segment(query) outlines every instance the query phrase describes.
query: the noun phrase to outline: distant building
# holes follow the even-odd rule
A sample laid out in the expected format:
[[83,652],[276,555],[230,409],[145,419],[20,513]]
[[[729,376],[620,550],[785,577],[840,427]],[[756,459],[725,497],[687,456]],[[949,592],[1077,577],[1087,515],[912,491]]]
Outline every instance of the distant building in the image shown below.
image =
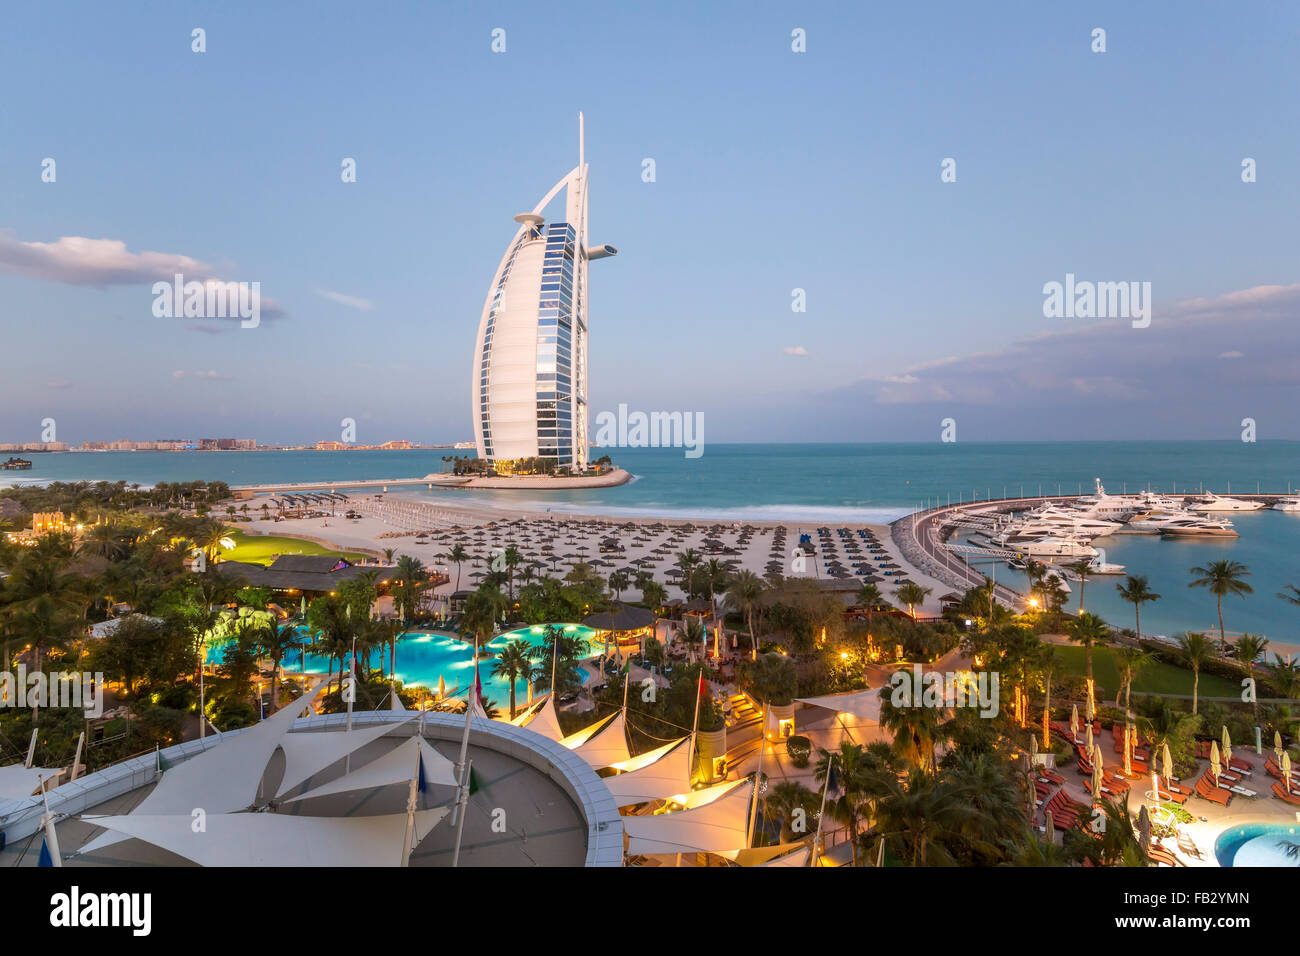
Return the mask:
[[[587,230],[588,176],[581,115],[579,119],[579,162],[537,204],[532,212],[515,216],[519,225],[498,266],[488,290],[477,335],[472,376],[471,404],[478,457],[491,462],[512,459],[547,458],[560,470],[586,468],[588,451],[588,325],[587,292],[588,261],[617,254],[613,246],[589,243]],[[564,220],[545,224],[542,213],[562,189],[565,193]]]

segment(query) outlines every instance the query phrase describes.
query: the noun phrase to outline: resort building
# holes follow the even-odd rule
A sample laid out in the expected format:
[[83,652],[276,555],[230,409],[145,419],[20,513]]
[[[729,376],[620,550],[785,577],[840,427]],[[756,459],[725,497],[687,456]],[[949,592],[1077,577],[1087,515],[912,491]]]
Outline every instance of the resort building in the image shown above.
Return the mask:
[[[494,274],[481,315],[474,356],[471,403],[477,454],[487,461],[539,458],[551,460],[558,470],[585,469],[588,455],[588,262],[617,254],[613,246],[588,242],[588,177],[581,115],[579,116],[579,164],[551,188],[532,210],[514,217],[519,225]],[[564,219],[547,223],[542,212],[564,190]]]

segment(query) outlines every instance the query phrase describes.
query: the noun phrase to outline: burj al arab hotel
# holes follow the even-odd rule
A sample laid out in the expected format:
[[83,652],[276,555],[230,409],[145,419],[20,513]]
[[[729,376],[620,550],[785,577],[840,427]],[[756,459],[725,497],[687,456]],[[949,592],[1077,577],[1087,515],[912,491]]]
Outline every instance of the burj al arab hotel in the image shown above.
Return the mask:
[[[486,296],[476,339],[471,403],[478,457],[494,462],[525,458],[553,459],[557,470],[585,469],[588,456],[588,262],[617,254],[613,246],[588,242],[588,167],[585,161],[583,121],[579,114],[579,163],[547,192],[531,211],[513,217],[519,225],[498,266]],[[564,189],[564,219],[547,223],[542,213]]]

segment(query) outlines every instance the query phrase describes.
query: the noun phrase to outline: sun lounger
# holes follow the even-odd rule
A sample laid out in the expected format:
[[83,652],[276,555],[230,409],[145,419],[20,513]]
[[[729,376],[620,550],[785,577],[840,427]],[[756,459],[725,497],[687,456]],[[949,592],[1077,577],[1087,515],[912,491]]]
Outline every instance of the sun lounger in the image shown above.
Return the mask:
[[1252,772],[1252,767],[1248,762],[1241,758],[1233,756],[1228,762],[1228,767],[1233,771],[1242,775],[1250,775]]
[[1195,788],[1196,794],[1201,797],[1224,806],[1228,806],[1233,796],[1230,791],[1218,787],[1209,780],[1208,775],[1198,779]]
[[1274,796],[1288,803],[1296,806],[1300,806],[1300,793],[1293,791],[1288,794],[1283,785],[1278,782],[1272,783],[1272,792]]
[[1185,866],[1171,851],[1158,844],[1151,846],[1148,850],[1148,858],[1158,865],[1163,865],[1172,867]]
[[1181,829],[1176,832],[1176,841],[1180,851],[1187,855],[1195,857],[1199,859],[1203,856],[1189,834],[1185,834]]
[[1252,798],[1257,796],[1257,792],[1253,790],[1243,787],[1234,785],[1228,788],[1233,792],[1241,795]]

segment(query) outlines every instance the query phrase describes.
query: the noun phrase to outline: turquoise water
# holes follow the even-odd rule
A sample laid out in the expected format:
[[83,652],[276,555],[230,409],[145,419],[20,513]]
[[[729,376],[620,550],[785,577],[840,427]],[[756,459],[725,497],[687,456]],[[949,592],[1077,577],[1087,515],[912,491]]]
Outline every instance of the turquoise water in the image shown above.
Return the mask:
[[[1207,487],[1217,492],[1290,491],[1300,479],[1300,442],[1060,442],[1048,443],[710,444],[700,459],[687,459],[675,449],[617,449],[611,456],[637,478],[622,487],[576,491],[529,492],[405,489],[430,500],[634,516],[687,517],[726,520],[786,520],[804,528],[837,521],[888,522],[926,504],[991,496],[1088,491],[1098,475],[1113,493],[1149,487],[1166,493]],[[1229,630],[1259,632],[1276,642],[1300,643],[1300,612],[1274,596],[1286,583],[1300,585],[1300,562],[1295,555],[1300,516],[1269,511],[1231,516],[1242,536],[1228,541],[1174,541],[1142,536],[1118,536],[1097,541],[1111,561],[1127,565],[1129,573],[1145,574],[1164,599],[1143,607],[1143,631],[1168,634],[1209,626],[1217,620],[1212,595],[1186,587],[1189,567],[1227,556],[1250,566],[1255,596],[1225,599],[1225,623]],[[425,451],[289,452],[130,452],[37,454],[21,481],[121,479],[141,483],[205,479],[241,484],[416,477],[446,469],[440,457],[452,450]],[[1134,612],[1114,594],[1115,579],[1100,578],[1088,583],[1087,605],[1115,623],[1129,624]],[[1023,578],[1001,567],[998,577],[1016,586]]]
[[[1300,586],[1300,559],[1296,558],[1300,535],[1300,514],[1267,510],[1229,515],[1240,538],[1167,539],[1156,535],[1115,535],[1093,540],[1093,546],[1105,552],[1105,561],[1125,565],[1125,574],[1144,574],[1161,599],[1141,606],[1142,634],[1174,635],[1190,629],[1218,633],[1216,598],[1204,588],[1190,588],[1191,568],[1227,558],[1247,565],[1254,593],[1244,598],[1229,596],[1222,601],[1225,630],[1262,634],[1275,643],[1292,646],[1273,649],[1291,653],[1300,642],[1300,609],[1276,596],[1286,585]],[[1090,577],[1084,589],[1085,609],[1118,626],[1135,627],[1134,606],[1120,598],[1116,588],[1126,579],[1122,576]],[[1025,573],[998,565],[997,580],[1023,592],[1028,588]],[[1079,582],[1070,582],[1072,590],[1066,607],[1078,610]]]
[[1300,866],[1300,856],[1292,858],[1287,856],[1282,846],[1283,842],[1300,843],[1300,825],[1253,823],[1234,826],[1222,832],[1216,840],[1214,850],[1216,857],[1222,867],[1245,866]]
[[[463,693],[473,682],[473,645],[451,636],[414,631],[404,634],[399,638],[396,652],[397,678],[405,684],[420,685],[436,692],[440,676],[444,679],[449,695],[456,687]],[[491,673],[492,660],[482,659],[478,665],[485,696],[503,708],[509,704],[509,682]],[[330,665],[325,656],[308,653],[304,649],[287,656],[283,662],[285,672],[325,672]],[[499,635],[485,647],[497,653],[511,640],[524,640],[534,646],[542,644],[543,628],[535,625]],[[588,639],[595,631],[580,624],[565,624],[565,628],[580,637]],[[517,703],[526,700],[527,684],[521,680],[516,687]],[[219,661],[224,653],[219,645],[208,650],[208,661]],[[379,667],[379,652],[377,647],[370,658],[372,667]],[[581,677],[585,680],[589,673],[581,667]]]
[[[1196,488],[1287,491],[1300,481],[1300,442],[1273,442],[884,443],[872,444],[708,444],[699,459],[687,459],[676,449],[614,449],[611,457],[638,477],[633,483],[615,488],[544,492],[438,490],[421,492],[434,499],[469,499],[487,504],[556,506],[586,512],[765,520],[888,521],[930,501],[1008,494],[1088,490],[1098,475],[1113,492],[1151,486],[1162,492]],[[423,451],[291,452],[126,452],[37,454],[32,471],[6,480],[121,480],[143,483],[204,479],[239,484],[421,477],[447,468],[441,457],[452,450]]]

